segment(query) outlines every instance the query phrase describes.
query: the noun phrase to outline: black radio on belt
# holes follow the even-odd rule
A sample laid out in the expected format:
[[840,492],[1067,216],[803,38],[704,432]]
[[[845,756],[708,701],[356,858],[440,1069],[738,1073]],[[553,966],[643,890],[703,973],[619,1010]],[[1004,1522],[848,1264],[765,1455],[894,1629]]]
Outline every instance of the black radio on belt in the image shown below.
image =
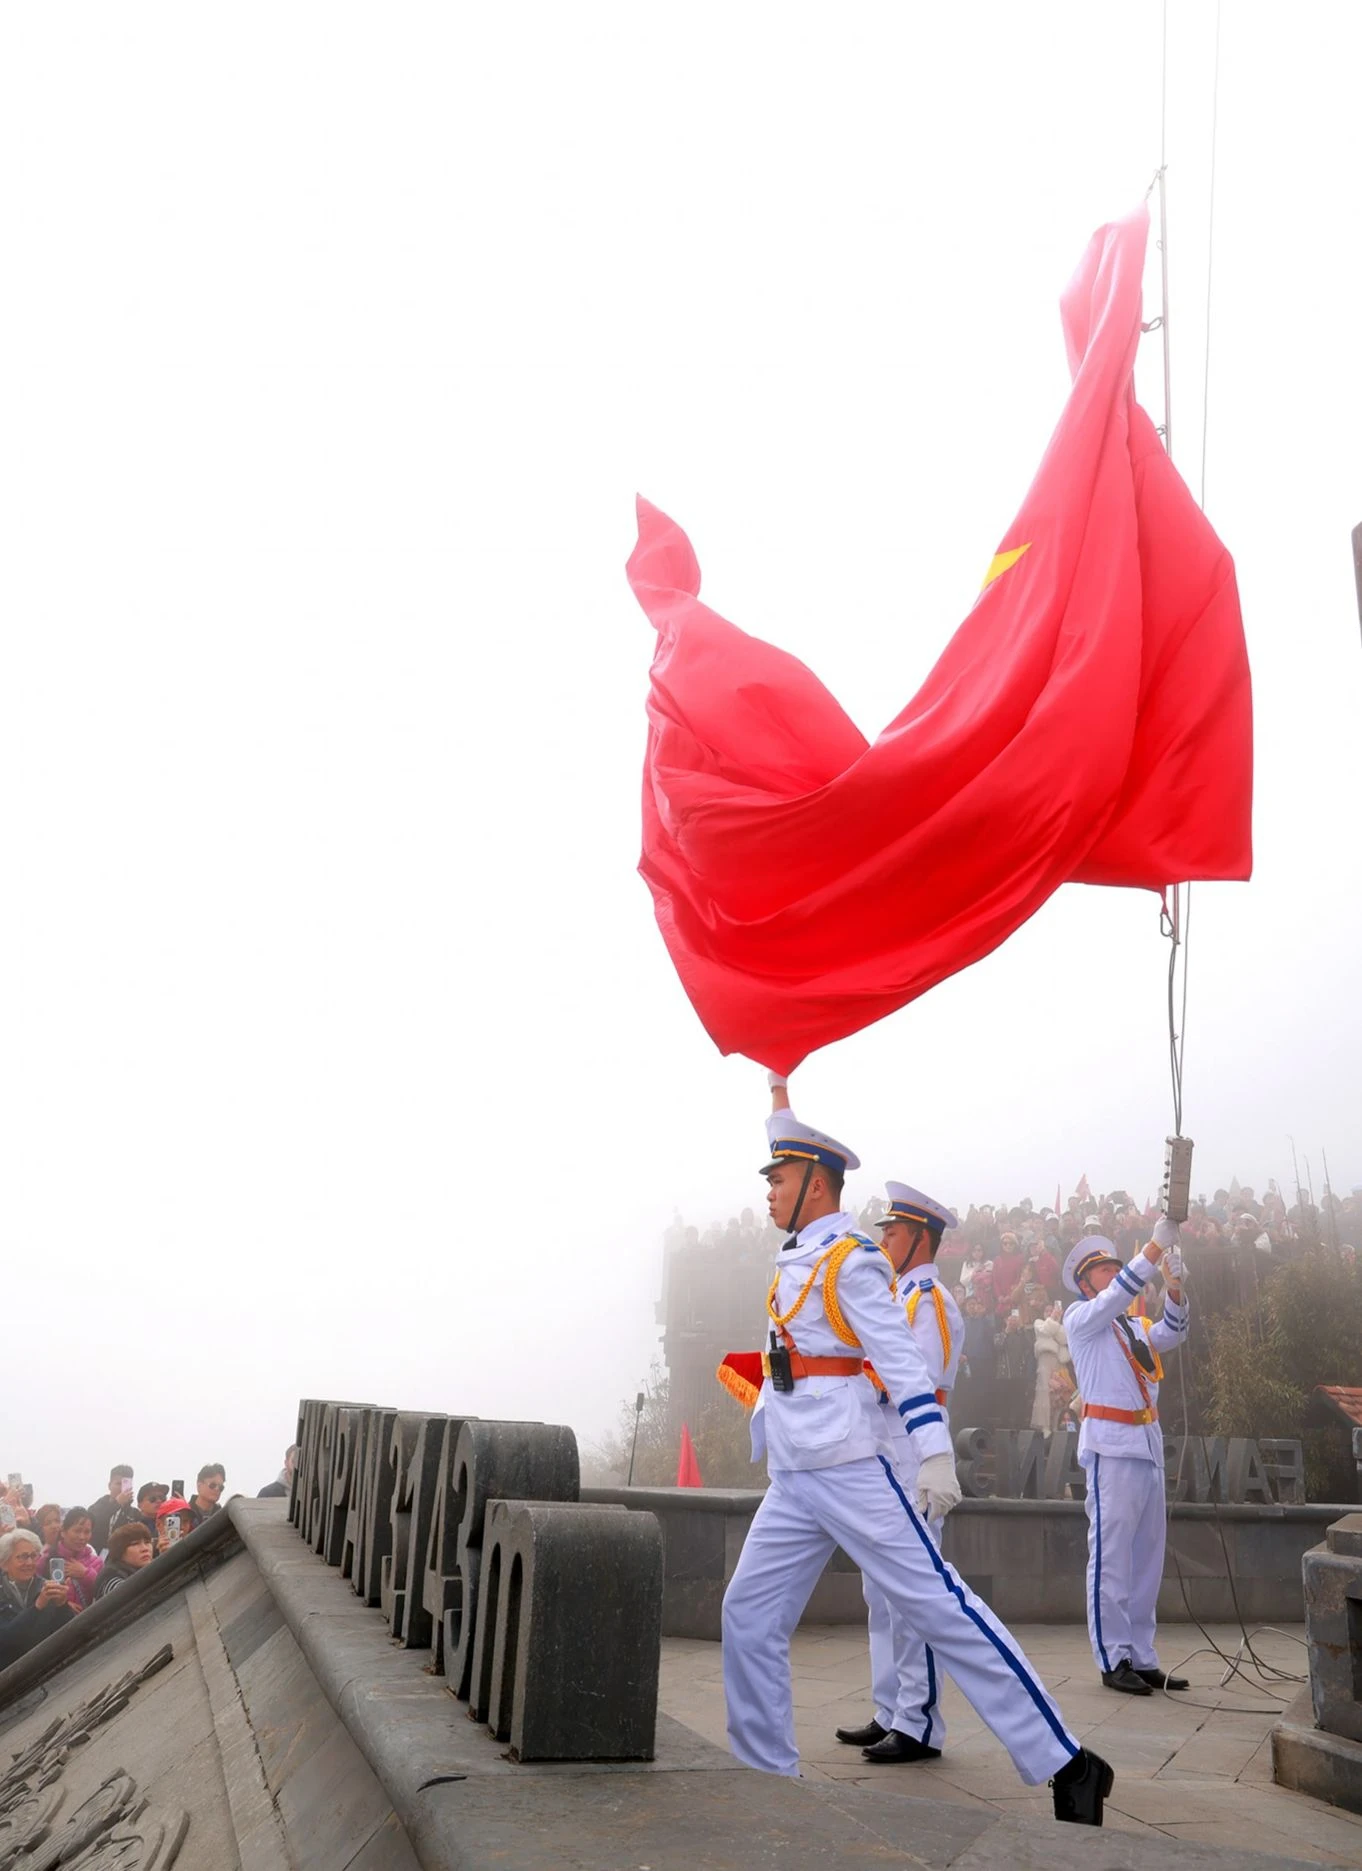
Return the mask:
[[1144,1372],[1150,1376],[1154,1375],[1156,1367],[1152,1349],[1142,1334],[1135,1329],[1124,1315],[1117,1317],[1115,1323],[1125,1340],[1131,1355]]
[[768,1370],[773,1390],[782,1394],[792,1394],[795,1388],[789,1349],[778,1343],[776,1334],[773,1329],[770,1333],[770,1346],[767,1356]]

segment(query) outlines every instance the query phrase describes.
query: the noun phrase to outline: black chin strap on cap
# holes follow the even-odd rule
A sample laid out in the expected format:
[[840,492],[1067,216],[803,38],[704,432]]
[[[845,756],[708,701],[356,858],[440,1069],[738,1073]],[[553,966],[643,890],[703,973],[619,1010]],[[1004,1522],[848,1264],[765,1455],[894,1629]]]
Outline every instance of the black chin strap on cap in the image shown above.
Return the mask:
[[786,1245],[791,1245],[797,1236],[799,1229],[799,1215],[806,1197],[816,1164],[811,1159],[806,1165],[799,1193],[795,1203],[788,1223],[790,1238]]
[[[924,1223],[909,1223],[912,1230],[909,1247],[900,1264],[891,1263],[896,1278],[901,1277],[909,1270],[924,1240],[931,1246],[932,1230]],[[932,1263],[933,1255],[929,1253],[926,1265]]]

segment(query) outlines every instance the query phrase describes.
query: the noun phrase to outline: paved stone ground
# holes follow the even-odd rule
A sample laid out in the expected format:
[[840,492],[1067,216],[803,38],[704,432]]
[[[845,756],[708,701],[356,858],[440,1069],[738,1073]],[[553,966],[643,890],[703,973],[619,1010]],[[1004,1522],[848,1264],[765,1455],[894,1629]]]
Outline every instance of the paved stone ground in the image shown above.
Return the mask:
[[[1081,1626],[1015,1626],[1015,1635],[1058,1700],[1069,1726],[1115,1766],[1118,1780],[1106,1814],[1110,1828],[1341,1866],[1362,1865],[1362,1818],[1272,1784],[1269,1735],[1278,1712],[1297,1692],[1290,1683],[1276,1696],[1255,1694],[1235,1681],[1220,1689],[1224,1664],[1212,1654],[1191,1655],[1204,1641],[1192,1625],[1165,1626],[1160,1633],[1160,1657],[1170,1669],[1185,1657],[1192,1688],[1186,1696],[1122,1697],[1101,1687]],[[858,1752],[836,1742],[832,1730],[870,1718],[865,1637],[849,1626],[812,1626],[798,1631],[792,1649],[796,1729],[807,1779],[856,1782],[877,1791],[991,1807],[1005,1815],[1049,1817],[1049,1790],[1021,1786],[1004,1752],[949,1681],[945,1687],[948,1745],[941,1761],[921,1766],[869,1768]],[[726,1743],[719,1645],[701,1640],[667,1639],[663,1646],[660,1708],[720,1746]],[[1285,1670],[1304,1671],[1304,1651],[1289,1636],[1255,1637],[1257,1653]],[[1212,1625],[1209,1633],[1228,1654],[1238,1648],[1239,1631]]]

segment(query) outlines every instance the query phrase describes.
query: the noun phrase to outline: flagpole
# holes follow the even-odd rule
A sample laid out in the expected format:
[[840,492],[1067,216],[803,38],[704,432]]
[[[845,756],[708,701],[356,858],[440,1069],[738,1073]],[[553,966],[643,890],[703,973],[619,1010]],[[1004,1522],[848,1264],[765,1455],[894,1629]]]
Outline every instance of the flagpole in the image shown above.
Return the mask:
[[641,1390],[636,1394],[635,1415],[635,1421],[626,1486],[632,1486],[634,1471],[636,1450],[642,1411],[645,1400],[645,1391]]
[[1169,280],[1166,183],[1167,145],[1168,51],[1168,2],[1163,0],[1162,21],[1160,158],[1158,174],[1159,216],[1159,247],[1161,258],[1161,313],[1160,322],[1162,346],[1164,409],[1163,440],[1166,451],[1172,459],[1171,386],[1171,354],[1169,320]]

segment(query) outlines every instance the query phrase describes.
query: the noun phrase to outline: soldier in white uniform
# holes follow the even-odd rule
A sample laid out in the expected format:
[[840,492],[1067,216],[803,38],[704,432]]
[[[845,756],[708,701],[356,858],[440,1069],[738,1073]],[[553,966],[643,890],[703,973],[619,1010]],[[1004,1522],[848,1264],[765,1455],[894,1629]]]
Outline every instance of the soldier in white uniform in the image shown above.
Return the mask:
[[[1099,1826],[1113,1770],[1076,1741],[1015,1640],[939,1555],[928,1526],[960,1499],[947,1431],[920,1348],[890,1292],[890,1262],[840,1207],[844,1175],[859,1162],[847,1148],[792,1117],[781,1081],[774,1081],[778,1106],[769,1122],[768,1209],[777,1228],[788,1231],[768,1297],[770,1348],[752,1425],[754,1460],[766,1453],[770,1478],[723,1604],[723,1664],[730,1744],[740,1762],[775,1774],[798,1776],[789,1657],[790,1636],[827,1561],[839,1545],[921,1637],[1003,1744],[1026,1784],[1052,1780],[1056,1818]],[[870,1359],[919,1461],[915,1498],[910,1498],[891,1461],[879,1400],[861,1365]]]
[[[1080,1296],[1063,1318],[1083,1408],[1078,1457],[1088,1477],[1086,1506],[1089,1529],[1087,1612],[1093,1653],[1105,1686],[1120,1692],[1147,1696],[1156,1689],[1185,1690],[1187,1679],[1166,1677],[1155,1652],[1156,1603],[1163,1572],[1166,1527],[1164,1454],[1157,1405],[1163,1354],[1177,1349],[1189,1329],[1176,1225],[1162,1218],[1155,1225],[1153,1242],[1123,1266],[1111,1241],[1090,1234],[1069,1252],[1062,1275],[1066,1288]],[[1167,1251],[1164,1317],[1155,1324],[1126,1312],[1141,1295]]]
[[[907,1621],[893,1614],[887,1597],[866,1577],[864,1591],[868,1613],[874,1719],[860,1728],[835,1730],[839,1741],[862,1748],[865,1759],[876,1764],[908,1763],[940,1758],[946,1727],[940,1707],[940,1675],[933,1650]],[[886,1182],[887,1209],[878,1223],[882,1246],[896,1275],[897,1299],[918,1342],[949,1434],[948,1397],[953,1389],[963,1346],[964,1323],[951,1292],[935,1278],[934,1264],[944,1230],[959,1225],[953,1212],[909,1185]],[[910,1499],[914,1496],[918,1466],[912,1443],[881,1390],[881,1407],[890,1440],[894,1467]],[[927,1523],[939,1548],[943,1519]]]

